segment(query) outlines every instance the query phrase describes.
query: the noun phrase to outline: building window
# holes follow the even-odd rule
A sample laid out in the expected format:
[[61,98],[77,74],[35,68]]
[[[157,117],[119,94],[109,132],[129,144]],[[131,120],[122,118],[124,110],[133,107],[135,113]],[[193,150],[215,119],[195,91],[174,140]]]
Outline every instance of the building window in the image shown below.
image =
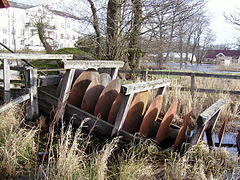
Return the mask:
[[67,39],[69,39],[69,35],[67,33]]
[[33,30],[31,30],[31,35],[34,36],[35,35],[35,31]]
[[7,34],[7,28],[5,26],[3,29],[3,34]]
[[3,39],[3,44],[7,44],[7,39]]
[[65,38],[64,37],[62,33],[61,35],[61,39]]
[[24,29],[21,29],[21,35],[24,36],[25,34],[25,33]]
[[24,40],[21,40],[20,43],[20,45],[24,45]]
[[75,40],[75,36],[72,36],[72,40]]

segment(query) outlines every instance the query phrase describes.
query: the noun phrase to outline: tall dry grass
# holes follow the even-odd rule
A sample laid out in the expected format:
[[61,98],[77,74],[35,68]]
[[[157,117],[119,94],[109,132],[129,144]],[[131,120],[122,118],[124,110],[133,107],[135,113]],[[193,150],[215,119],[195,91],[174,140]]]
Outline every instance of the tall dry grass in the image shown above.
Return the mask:
[[[158,75],[159,76],[151,76],[149,79],[151,80],[159,78],[168,78],[171,80],[171,84],[172,90],[167,90],[164,96],[164,100],[161,114],[163,117],[173,101],[178,101],[178,107],[177,114],[174,119],[174,123],[181,124],[183,115],[189,110],[191,106],[193,109],[192,126],[194,126],[194,123],[199,114],[209,107],[215,102],[219,99],[222,98],[226,100],[226,102],[223,108],[218,122],[216,127],[219,128],[222,124],[223,120],[229,123],[227,127],[227,131],[236,131],[237,128],[240,128],[240,112],[240,95],[233,95],[222,93],[209,93],[195,92],[193,98],[189,91],[180,91],[180,87],[190,87],[191,80],[190,77],[172,76],[165,76],[167,75],[162,76]],[[213,78],[206,78],[196,77],[196,82],[195,84],[196,88],[202,88],[222,90],[231,90],[240,91],[240,81],[238,80],[219,79]]]
[[7,176],[14,176],[30,169],[32,164],[35,157],[36,150],[35,137],[37,131],[35,129],[23,128],[21,126],[23,116],[22,115],[22,108],[16,106],[6,112],[0,114],[0,174]]
[[239,173],[238,164],[238,159],[237,155],[230,155],[226,150],[222,149],[216,150],[208,148],[205,144],[201,143],[194,146],[186,153],[182,156],[176,153],[172,153],[170,158],[165,161],[164,168],[164,174],[163,179],[176,180],[192,179],[201,180],[206,180],[211,179],[216,180],[231,179],[235,179],[238,177],[234,173],[238,170]]

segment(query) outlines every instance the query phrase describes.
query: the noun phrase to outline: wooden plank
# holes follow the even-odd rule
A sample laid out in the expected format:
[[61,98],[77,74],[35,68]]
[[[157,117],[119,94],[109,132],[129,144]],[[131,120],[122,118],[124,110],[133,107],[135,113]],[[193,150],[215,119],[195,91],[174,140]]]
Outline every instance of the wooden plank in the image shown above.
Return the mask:
[[60,72],[65,71],[67,70],[63,68],[62,68],[54,68],[50,69],[38,69],[39,72],[55,72],[62,71]]
[[133,93],[129,95],[124,95],[123,100],[122,98],[122,102],[120,106],[119,111],[116,118],[113,130],[112,131],[112,136],[117,136],[121,130],[125,121],[128,111],[134,96],[134,93]]
[[0,107],[0,113],[1,113],[11,108],[16,105],[21,103],[29,99],[30,99],[30,95],[28,94],[24,94],[26,95],[23,95],[13,100],[8,103],[1,106]]
[[64,65],[64,69],[81,69],[96,68],[94,69],[103,68],[118,68],[123,67],[124,63],[125,62],[119,61],[111,61],[95,60],[66,60],[68,61],[63,61]]
[[215,146],[214,141],[215,143],[213,136],[212,137],[213,134],[212,129],[207,129],[206,132],[206,134],[208,146]]
[[119,68],[118,67],[116,68],[111,68],[111,74],[112,80],[117,78]]
[[197,120],[197,125],[199,125],[203,126],[209,123],[212,118],[213,117],[218,113],[225,103],[225,100],[221,98],[222,99],[220,99],[216,102],[203,112],[200,114]]
[[[19,89],[13,88],[10,89],[11,99],[16,99],[18,97],[29,93],[29,90],[26,88]],[[0,88],[0,98],[4,99],[3,98],[4,90],[1,86]]]
[[[152,71],[148,70],[148,74],[161,75],[166,75],[183,76],[191,76],[193,73],[195,76],[196,77],[205,77],[212,78],[229,79],[240,79],[240,75],[236,75],[220,74],[207,73],[193,72],[195,73],[189,72],[181,72],[173,71],[175,72],[167,71]],[[130,74],[144,74],[146,70],[119,70],[119,73]]]
[[191,74],[191,85],[190,89],[192,97],[193,98],[194,98],[195,84],[195,74]]
[[215,125],[218,118],[220,114],[221,109],[223,106],[225,102],[225,100],[224,99],[220,99],[216,102],[202,113],[199,116],[197,120],[197,126],[194,130],[194,132],[190,142],[192,145],[196,144],[200,141],[202,137],[204,132],[207,130],[207,134],[208,142],[210,145],[213,145],[212,135],[211,132]]
[[42,86],[57,85],[58,85],[62,77],[61,75],[49,75],[47,76],[40,76],[39,79],[39,85]]
[[73,55],[69,54],[39,54],[41,53],[37,54],[29,54],[17,53],[11,54],[13,53],[0,53],[0,59],[10,59],[8,60],[17,59],[33,60],[40,59],[73,59]]
[[75,71],[75,69],[67,69],[65,76],[63,78],[62,85],[59,98],[58,97],[58,102],[57,111],[54,118],[55,122],[57,122],[61,119],[63,119],[64,111],[65,113],[65,108],[69,94],[73,79]]
[[[236,95],[240,95],[240,91],[223,90],[211,89],[195,88],[195,92],[199,92],[210,93],[218,93],[229,94]],[[191,91],[191,89],[187,87],[179,87],[180,89],[180,91]],[[169,87],[170,90],[174,89],[173,88],[175,89],[176,87]]]
[[10,67],[8,59],[4,59],[3,62],[3,75],[4,83],[3,81],[4,89],[4,103],[6,103],[10,101]]
[[[10,67],[10,70],[20,71],[24,71],[26,69],[24,67],[12,66],[14,67]],[[3,69],[3,66],[0,66],[0,69]]]
[[27,118],[30,119],[34,119],[38,117],[39,113],[37,91],[38,84],[37,81],[37,69],[35,69],[31,67],[27,67],[25,71],[25,74],[26,86],[29,90],[30,99],[27,106]]
[[170,85],[170,80],[168,79],[159,79],[157,80],[145,82],[135,83],[123,85],[121,91],[123,93],[126,95],[132,94],[145,91],[158,88],[168,86]]
[[[83,120],[85,121],[85,125],[83,127],[88,129],[88,130],[100,133],[107,136],[110,136],[113,128],[113,125],[94,116],[70,104],[67,104],[64,119],[67,120],[71,120],[74,126],[77,127],[81,124]],[[39,102],[41,109],[42,110],[46,113],[50,114],[50,113],[53,108],[53,106],[57,106],[58,102],[58,99],[54,96],[40,89],[39,92]],[[120,131],[121,135],[125,139],[133,139],[137,137],[135,137],[127,132],[124,131]]]

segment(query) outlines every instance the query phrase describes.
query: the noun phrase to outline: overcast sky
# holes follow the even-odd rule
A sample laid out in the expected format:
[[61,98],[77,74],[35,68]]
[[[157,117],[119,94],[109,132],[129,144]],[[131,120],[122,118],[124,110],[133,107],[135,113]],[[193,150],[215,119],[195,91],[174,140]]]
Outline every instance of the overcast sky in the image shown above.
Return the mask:
[[234,26],[226,22],[226,21],[223,15],[225,11],[226,14],[233,13],[237,6],[238,7],[240,8],[240,0],[209,0],[208,4],[207,4],[209,11],[209,12],[212,16],[211,21],[211,28],[216,34],[216,43],[232,43],[236,42],[236,38],[239,37],[240,37],[240,32],[236,30]]
[[[216,35],[216,40],[215,44],[226,43],[235,43],[237,37],[240,37],[240,31],[237,31],[234,27],[234,26],[226,22],[224,16],[223,17],[224,12],[227,14],[233,12],[234,12],[235,8],[238,7],[240,8],[240,0],[208,0],[207,6],[210,14],[211,16],[211,28],[214,32]],[[33,4],[40,1],[41,2],[40,0],[12,0],[15,1],[25,3],[29,3]]]

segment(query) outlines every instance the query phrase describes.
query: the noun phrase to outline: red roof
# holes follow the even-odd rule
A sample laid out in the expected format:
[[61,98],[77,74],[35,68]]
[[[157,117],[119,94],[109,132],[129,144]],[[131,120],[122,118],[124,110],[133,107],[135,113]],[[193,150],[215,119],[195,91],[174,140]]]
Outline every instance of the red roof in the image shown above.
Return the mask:
[[205,56],[203,57],[206,58],[216,58],[217,55],[221,53],[225,55],[225,56],[232,57],[234,59],[238,59],[240,55],[240,50],[208,50]]
[[6,0],[0,0],[0,8],[6,8],[10,7],[8,1]]

